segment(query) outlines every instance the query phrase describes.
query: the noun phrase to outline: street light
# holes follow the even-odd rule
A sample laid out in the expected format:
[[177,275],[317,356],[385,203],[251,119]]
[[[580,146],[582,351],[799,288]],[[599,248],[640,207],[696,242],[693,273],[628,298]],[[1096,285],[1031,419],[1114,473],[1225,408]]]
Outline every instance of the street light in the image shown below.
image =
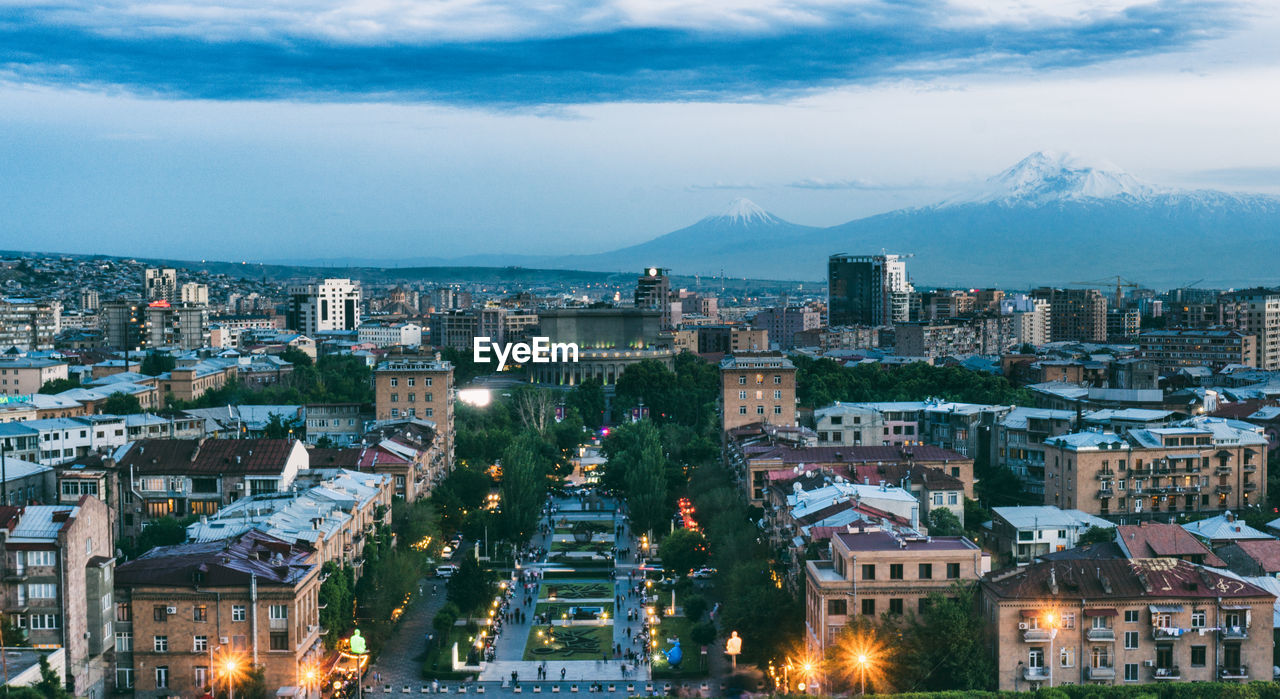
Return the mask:
[[861,676],[860,691],[860,695],[865,695],[865,685],[867,665],[869,664],[870,658],[866,653],[860,653],[855,657],[856,662],[860,669]]

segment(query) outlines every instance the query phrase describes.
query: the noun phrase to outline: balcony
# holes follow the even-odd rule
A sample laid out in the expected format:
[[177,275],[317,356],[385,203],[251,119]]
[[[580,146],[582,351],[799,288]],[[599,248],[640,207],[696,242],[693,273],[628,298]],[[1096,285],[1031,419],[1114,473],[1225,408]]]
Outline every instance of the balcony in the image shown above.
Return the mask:
[[1047,681],[1050,677],[1048,667],[1024,667],[1023,676],[1026,681],[1038,682]]
[[1161,681],[1176,681],[1181,679],[1180,668],[1177,666],[1171,666],[1169,667],[1154,667],[1152,676],[1154,680]]
[[1231,475],[1232,469],[1230,466],[1220,465],[1215,467],[1213,473],[1218,476]]
[[1115,633],[1113,628],[1097,627],[1099,628],[1089,628],[1086,632],[1086,637],[1088,641],[1095,641],[1099,642],[1104,641],[1115,642]]
[[1241,626],[1223,626],[1220,631],[1222,640],[1240,640],[1248,638],[1248,628]]
[[1258,486],[1258,482],[1245,482],[1242,487],[1243,491],[1248,492],[1252,492],[1257,490]]
[[1054,636],[1053,629],[1028,628],[1023,631],[1023,638],[1024,642],[1045,642],[1051,640]]
[[1220,494],[1228,494],[1232,492],[1233,488],[1230,484],[1220,484],[1215,486],[1215,493]]
[[14,568],[12,569],[6,569],[3,575],[3,580],[7,582],[21,582],[27,580],[29,576],[26,568]]
[[1116,675],[1114,666],[1104,665],[1092,666],[1086,668],[1086,678],[1089,680],[1110,680],[1114,679]]
[[1257,471],[1257,465],[1252,463],[1247,463],[1242,466],[1242,471],[1245,473],[1253,473]]
[[269,621],[269,629],[275,631],[287,630],[289,626],[289,622],[287,618],[282,619],[276,618],[271,618]]
[[1109,498],[1114,496],[1114,490],[1111,488],[1100,488],[1097,493],[1097,498]]
[[1095,478],[1099,480],[1108,480],[1113,479],[1117,477],[1117,473],[1113,471],[1099,471],[1095,473]]
[[1153,640],[1176,640],[1182,637],[1181,630],[1175,627],[1157,627],[1152,628],[1152,636]]
[[1220,668],[1219,675],[1221,679],[1228,680],[1243,680],[1249,678],[1249,671],[1247,666],[1241,665],[1242,666],[1226,667]]

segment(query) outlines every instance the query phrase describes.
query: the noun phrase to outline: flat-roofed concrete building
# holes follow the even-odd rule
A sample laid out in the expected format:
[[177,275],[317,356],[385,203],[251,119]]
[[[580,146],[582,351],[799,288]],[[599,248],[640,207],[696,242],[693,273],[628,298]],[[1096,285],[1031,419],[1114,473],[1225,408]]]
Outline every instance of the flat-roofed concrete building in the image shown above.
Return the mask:
[[1237,330],[1220,329],[1185,329],[1153,330],[1141,333],[1138,337],[1138,357],[1154,361],[1160,368],[1166,370],[1187,367],[1205,366],[1216,372],[1228,365],[1257,366],[1257,337]]
[[68,366],[66,362],[49,359],[21,357],[0,357],[0,395],[28,395],[38,393],[42,386],[49,381],[68,378]]
[[812,651],[823,652],[834,644],[856,615],[876,621],[882,614],[901,615],[920,613],[930,593],[943,592],[958,582],[974,582],[990,571],[990,556],[965,537],[905,536],[873,527],[836,533],[830,539],[830,560],[806,561],[806,644]]
[[781,353],[761,352],[744,352],[726,357],[720,363],[722,390],[722,431],[757,422],[784,425],[797,425],[796,406],[796,366]]

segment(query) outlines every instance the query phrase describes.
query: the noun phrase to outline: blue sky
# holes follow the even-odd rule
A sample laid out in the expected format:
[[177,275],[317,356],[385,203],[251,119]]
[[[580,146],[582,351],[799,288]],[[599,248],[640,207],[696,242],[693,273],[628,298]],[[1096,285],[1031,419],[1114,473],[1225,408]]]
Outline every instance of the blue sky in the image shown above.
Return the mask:
[[500,0],[366,1],[75,2],[18,0],[0,8],[0,248],[228,258],[448,256],[505,249],[521,252],[601,251],[645,240],[720,209],[733,197],[746,196],[788,220],[820,226],[944,197],[1040,149],[1068,150],[1106,158],[1150,181],[1278,192],[1277,14],[1271,3],[1182,0],[740,0],[734,3],[662,0],[538,3]]

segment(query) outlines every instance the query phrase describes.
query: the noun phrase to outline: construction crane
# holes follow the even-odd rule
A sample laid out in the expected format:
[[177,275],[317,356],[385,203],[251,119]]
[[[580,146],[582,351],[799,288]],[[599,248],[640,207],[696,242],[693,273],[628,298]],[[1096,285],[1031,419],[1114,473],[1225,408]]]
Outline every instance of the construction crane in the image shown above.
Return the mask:
[[1115,289],[1114,306],[1118,309],[1123,307],[1124,288],[1130,288],[1134,289],[1141,288],[1141,284],[1125,279],[1118,275],[1113,277],[1109,277],[1100,280],[1076,282],[1071,282],[1070,285],[1086,286],[1090,286],[1094,287],[1112,284],[1114,279]]

